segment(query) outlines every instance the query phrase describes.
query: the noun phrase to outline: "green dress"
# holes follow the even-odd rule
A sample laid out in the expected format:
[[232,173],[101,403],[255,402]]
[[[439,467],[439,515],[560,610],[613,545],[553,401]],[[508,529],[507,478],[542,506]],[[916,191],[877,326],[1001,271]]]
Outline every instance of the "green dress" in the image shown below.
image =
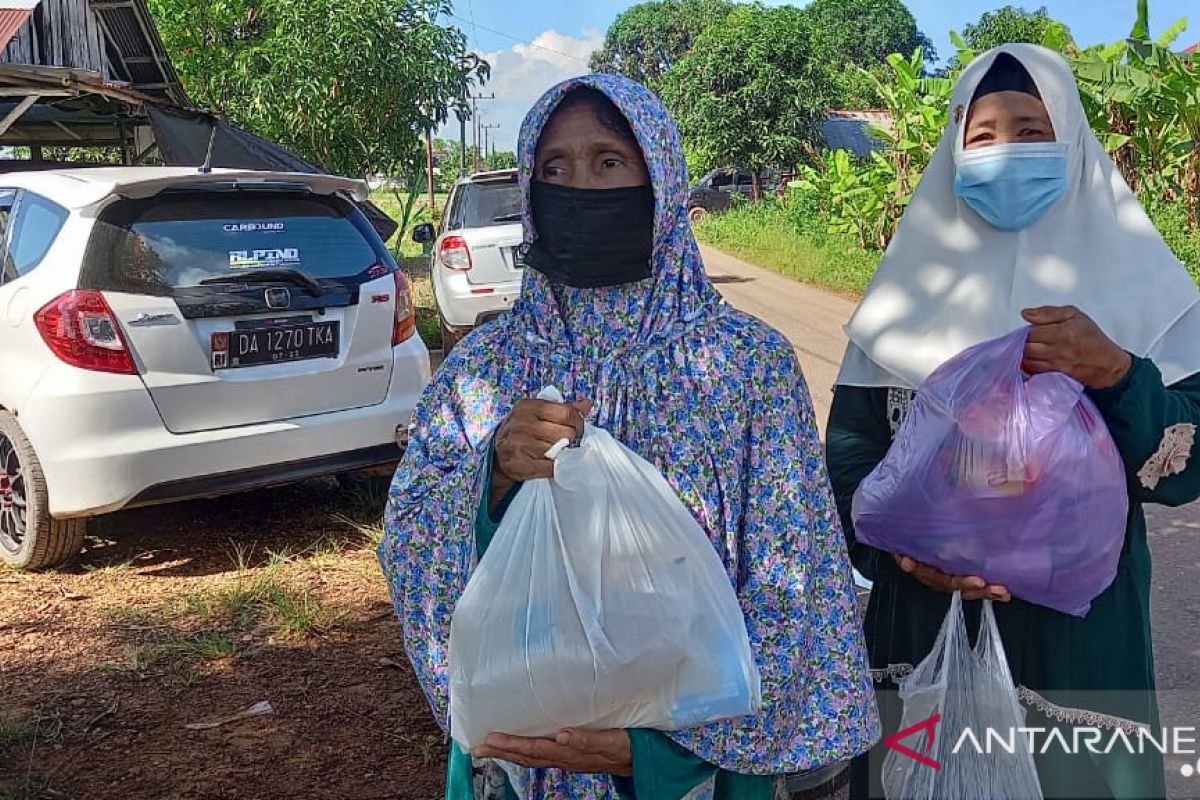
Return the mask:
[[[629,731],[633,766],[633,778],[616,778],[615,783],[620,797],[632,800],[679,800],[697,798],[717,800],[772,800],[775,796],[775,777],[744,775],[723,770],[700,759],[658,731],[634,729]],[[446,783],[446,800],[516,800],[516,796],[497,764],[475,759],[451,742]],[[499,523],[519,487],[514,487],[489,514],[486,491],[479,508],[476,526],[476,551],[480,559],[491,543]],[[490,464],[485,485],[490,485]]]
[[[1130,374],[1114,388],[1089,393],[1102,413],[1127,468],[1131,506],[1117,577],[1082,619],[1018,600],[995,606],[998,625],[1030,727],[1076,726],[1101,728],[1106,743],[1118,729],[1130,734],[1147,724],[1157,740],[1162,732],[1156,703],[1150,608],[1151,563],[1142,504],[1184,505],[1200,497],[1200,460],[1190,454],[1191,438],[1200,422],[1200,375],[1166,388],[1155,364],[1136,358]],[[949,595],[933,591],[900,570],[891,555],[856,541],[851,518],[851,502],[858,485],[885,456],[913,393],[901,390],[837,387],[828,428],[828,459],[832,483],[855,567],[874,583],[865,622],[872,672],[875,679],[885,736],[898,731],[901,709],[895,682],[929,653],[948,608]],[[1045,798],[1161,798],[1165,796],[1163,757],[1152,746],[1144,756],[1129,755],[1119,746],[1104,754],[1064,755],[1061,747],[1051,747],[1049,753],[1036,755]],[[852,766],[851,800],[883,797],[878,776],[885,749],[879,746]],[[1179,473],[1161,469],[1161,456],[1174,442]],[[966,603],[969,633],[975,637],[981,603]]]

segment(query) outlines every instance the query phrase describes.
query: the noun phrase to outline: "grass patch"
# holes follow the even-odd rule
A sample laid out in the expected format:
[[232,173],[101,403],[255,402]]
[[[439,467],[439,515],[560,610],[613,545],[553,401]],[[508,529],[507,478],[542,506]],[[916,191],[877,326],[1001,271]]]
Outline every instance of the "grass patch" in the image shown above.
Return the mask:
[[248,631],[261,636],[286,638],[324,634],[342,619],[344,612],[327,607],[316,593],[292,584],[285,570],[293,566],[308,567],[310,559],[315,564],[335,564],[343,549],[337,540],[325,540],[298,554],[286,549],[259,555],[253,546],[234,544],[229,557],[237,569],[234,581],[218,588],[180,594],[174,601],[156,610],[124,605],[108,612],[110,619],[135,629],[146,629],[145,640],[127,646],[121,659],[100,666],[107,673],[142,679],[151,674],[171,673],[187,685],[195,681],[196,664],[235,657],[239,650],[238,639]]
[[1178,258],[1182,261],[1191,276],[1200,284],[1200,234],[1192,230],[1188,224],[1186,203],[1180,201],[1173,203],[1155,203],[1147,206],[1147,211],[1159,232]]
[[861,296],[874,274],[881,254],[860,250],[852,240],[827,234],[819,230],[820,222],[804,224],[784,204],[769,200],[756,204],[746,204],[721,214],[710,215],[696,227],[696,235],[703,242],[789,278],[855,297]]
[[218,660],[232,656],[236,650],[236,646],[232,639],[221,633],[212,632],[202,634],[173,643],[164,646],[172,653],[207,661]]
[[184,613],[208,618],[225,617],[237,628],[267,624],[277,635],[286,636],[321,634],[332,627],[341,616],[337,611],[327,608],[318,596],[308,590],[289,585],[282,573],[285,567],[302,556],[286,551],[269,553],[266,566],[252,568],[253,549],[235,547],[232,558],[237,569],[237,576],[233,584],[216,590],[185,594],[180,599]]
[[32,743],[38,736],[39,721],[35,718],[16,715],[7,711],[0,711],[0,757],[5,757],[14,750],[24,745]]
[[[408,229],[396,231],[386,244],[399,256],[415,256],[422,254],[422,245],[412,241],[411,230],[417,224],[434,221],[435,216],[430,209],[427,194],[423,193],[416,203]],[[378,188],[371,193],[370,201],[399,224],[401,220],[401,199],[406,195],[402,190],[399,198],[389,188]],[[444,210],[448,199],[448,194],[436,192],[435,197],[437,215]]]
[[128,645],[125,650],[125,657],[122,661],[102,663],[99,668],[104,672],[112,674],[141,677],[160,665],[169,657],[170,651],[161,645],[149,644]]
[[[863,250],[852,237],[827,234],[825,220],[815,210],[770,199],[758,204],[745,204],[724,213],[710,215],[694,229],[699,240],[764,268],[801,282],[828,289],[857,298],[865,292],[882,257],[880,252]],[[1147,210],[1160,233],[1193,278],[1200,284],[1200,234],[1192,231],[1187,224],[1185,203],[1149,205]]]
[[383,476],[367,475],[362,477],[357,476],[343,489],[342,504],[348,516],[355,519],[368,519],[375,520],[381,517],[387,504],[392,480],[392,476]]
[[334,519],[355,531],[373,548],[377,548],[382,541],[384,534],[383,523],[381,519],[370,522],[363,522],[338,513]]
[[61,800],[68,795],[54,789],[52,783],[36,777],[23,780],[20,785],[7,788],[0,788],[0,800]]
[[83,571],[88,574],[100,577],[111,577],[124,574],[132,568],[138,559],[138,555],[132,555],[127,558],[109,561],[104,563],[88,564],[83,566]]
[[441,348],[441,330],[430,275],[430,265],[428,256],[418,256],[399,258],[400,267],[411,281],[414,305],[416,312],[418,333],[427,346],[434,349]]
[[100,669],[107,673],[141,678],[158,668],[183,662],[219,660],[233,656],[236,651],[236,645],[227,635],[217,632],[206,632],[190,635],[186,634],[167,641],[126,646],[124,660],[100,665]]
[[344,506],[346,512],[333,514],[334,521],[349,528],[360,543],[375,550],[384,538],[383,517],[390,491],[391,479],[367,478],[356,483],[346,490],[348,502]]

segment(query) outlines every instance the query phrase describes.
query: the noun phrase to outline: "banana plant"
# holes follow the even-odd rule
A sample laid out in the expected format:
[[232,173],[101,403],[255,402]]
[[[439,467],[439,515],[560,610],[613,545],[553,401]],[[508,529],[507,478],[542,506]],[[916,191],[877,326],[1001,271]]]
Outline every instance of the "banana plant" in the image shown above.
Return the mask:
[[1187,185],[1200,182],[1200,177],[1189,179],[1189,175],[1200,171],[1200,163],[1194,153],[1200,130],[1192,96],[1200,83],[1191,66],[1191,58],[1174,53],[1172,46],[1187,27],[1186,18],[1173,23],[1157,40],[1148,39],[1148,3],[1140,1],[1138,18],[1128,39],[1108,45],[1095,46],[1079,53],[1072,61],[1093,128],[1134,191],[1168,203],[1184,193],[1188,198],[1191,224],[1200,225],[1200,198],[1192,198]]

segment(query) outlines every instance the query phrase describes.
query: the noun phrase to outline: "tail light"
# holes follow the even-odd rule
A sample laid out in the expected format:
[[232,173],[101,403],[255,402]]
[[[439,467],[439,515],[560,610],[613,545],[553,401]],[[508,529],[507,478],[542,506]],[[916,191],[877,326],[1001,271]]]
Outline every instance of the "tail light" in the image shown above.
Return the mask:
[[439,247],[439,261],[448,269],[463,271],[469,271],[472,267],[471,255],[466,240],[460,236],[447,236],[442,241]]
[[416,323],[411,288],[407,278],[402,271],[397,270],[394,274],[396,294],[393,340],[393,347],[406,341],[414,335],[416,328]]
[[95,291],[73,290],[63,294],[36,312],[34,318],[37,329],[53,353],[65,363],[85,370],[121,374],[136,374],[137,370],[116,318],[103,295]]

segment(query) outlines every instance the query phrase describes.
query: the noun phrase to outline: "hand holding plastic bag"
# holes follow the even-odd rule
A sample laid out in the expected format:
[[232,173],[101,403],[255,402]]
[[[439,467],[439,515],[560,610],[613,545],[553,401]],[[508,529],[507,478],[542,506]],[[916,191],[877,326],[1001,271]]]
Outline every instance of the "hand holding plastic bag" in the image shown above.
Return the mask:
[[450,636],[451,734],[463,748],[474,748],[491,732],[549,737],[564,727],[685,729],[712,721],[755,713],[761,704],[759,679],[738,600],[712,543],[657,469],[599,429],[588,425],[580,445],[557,454],[554,479],[529,481],[518,492],[454,611]]
[[[974,650],[969,646],[960,593],[955,593],[948,613],[930,654],[900,683],[900,696],[904,705],[901,732],[916,727],[920,733],[899,743],[937,763],[937,769],[893,748],[888,751],[883,764],[882,783],[887,800],[1039,800],[1043,797],[1027,735],[1020,732],[1026,721],[1009,670],[990,601],[984,601],[979,636]],[[989,729],[1013,745],[1013,753],[988,738]],[[969,730],[975,739],[966,741],[963,733]],[[968,743],[953,752],[962,739]]]
[[1008,588],[1016,597],[1075,615],[1085,615],[1092,600],[1113,582],[1123,542],[1129,503],[1124,466],[1103,420],[1081,385],[1061,373],[1025,377],[1020,369],[1029,329],[1024,329],[967,350],[938,369],[924,383],[890,451],[856,492],[852,511],[858,539],[887,552],[907,556],[952,575],[977,576]]

